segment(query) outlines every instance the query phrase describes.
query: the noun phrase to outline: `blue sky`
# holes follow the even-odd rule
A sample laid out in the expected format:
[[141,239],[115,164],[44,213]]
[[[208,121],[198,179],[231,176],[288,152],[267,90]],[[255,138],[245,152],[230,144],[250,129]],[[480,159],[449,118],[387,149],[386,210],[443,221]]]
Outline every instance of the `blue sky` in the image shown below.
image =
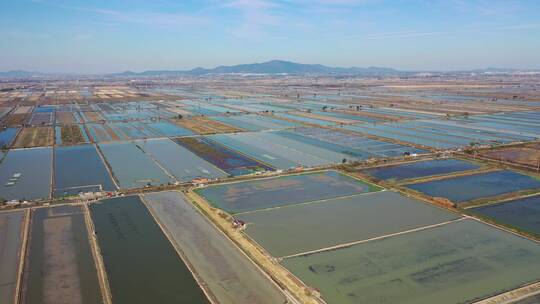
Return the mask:
[[19,69],[49,72],[102,73],[128,70],[139,71],[151,69],[183,69],[257,62],[279,59],[308,63],[320,63],[333,66],[381,66],[409,70],[448,70],[493,67],[540,68],[540,1],[494,0],[244,0],[213,1],[131,0],[88,1],[76,0],[0,0],[0,71]]

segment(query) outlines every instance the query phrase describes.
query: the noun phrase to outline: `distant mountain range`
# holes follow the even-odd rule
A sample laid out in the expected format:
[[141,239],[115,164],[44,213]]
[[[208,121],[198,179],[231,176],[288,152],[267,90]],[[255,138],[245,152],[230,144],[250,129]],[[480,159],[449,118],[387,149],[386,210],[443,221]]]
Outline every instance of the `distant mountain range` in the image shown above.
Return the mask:
[[362,68],[355,67],[349,68],[330,67],[318,64],[303,64],[286,61],[276,60],[261,63],[245,64],[230,66],[221,66],[211,69],[197,68],[185,71],[177,70],[160,70],[146,71],[138,73],[132,72],[127,72],[116,74],[109,74],[112,76],[174,76],[191,75],[196,76],[212,74],[295,74],[311,74],[328,75],[332,74],[365,75],[375,76],[380,75],[398,74],[402,72],[389,68],[374,67]]
[[[357,67],[344,68],[338,67],[331,67],[319,64],[304,64],[287,61],[277,60],[273,60],[263,63],[245,64],[229,66],[220,66],[211,69],[197,68],[190,70],[152,70],[141,72],[134,72],[128,71],[121,73],[106,74],[100,76],[115,77],[164,77],[187,76],[198,76],[222,74],[257,74],[280,75],[284,74],[291,75],[342,75],[365,76],[394,76],[412,75],[420,73],[427,74],[470,73],[486,74],[528,72],[535,72],[532,70],[524,70],[497,68],[492,68],[463,71],[446,72],[428,71],[400,71],[392,68],[376,67],[369,67],[365,68]],[[26,78],[52,75],[38,72],[20,71],[10,71],[8,72],[0,72],[0,77],[7,78]]]

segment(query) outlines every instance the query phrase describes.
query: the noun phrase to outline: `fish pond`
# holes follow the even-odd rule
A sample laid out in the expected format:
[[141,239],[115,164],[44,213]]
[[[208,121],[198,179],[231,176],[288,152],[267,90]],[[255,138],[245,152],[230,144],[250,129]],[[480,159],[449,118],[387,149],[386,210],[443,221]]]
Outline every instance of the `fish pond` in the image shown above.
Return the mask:
[[502,203],[482,206],[469,210],[472,212],[509,226],[517,228],[540,237],[540,196],[534,196],[510,201]]
[[148,155],[133,143],[125,142],[117,143],[98,144],[112,170],[114,176],[117,180],[121,188],[135,188],[144,187],[148,185],[156,185],[167,184],[173,181]]
[[315,125],[328,126],[336,125],[338,123],[334,122],[320,119],[314,118],[288,113],[283,113],[279,112],[281,113],[275,113],[274,115],[278,117],[280,117],[302,123],[306,123]]
[[407,187],[434,197],[444,197],[449,199],[454,202],[459,203],[472,200],[500,195],[518,191],[540,188],[540,180],[534,178],[520,173],[506,170],[462,176],[414,184],[410,184],[405,187]]
[[212,135],[211,138],[225,145],[257,159],[263,160],[271,165],[281,169],[288,169],[292,167],[301,166],[313,167],[337,163],[341,163],[343,159],[357,158],[346,151],[335,149],[335,145],[328,144],[324,145],[299,135],[293,136],[288,132],[279,132],[249,132],[233,134],[228,134]]
[[283,303],[285,300],[283,295],[271,281],[223,234],[194,206],[179,192],[161,192],[144,195],[144,197],[151,212],[165,227],[170,234],[173,240],[181,249],[183,253],[219,302],[225,304],[248,304],[255,303],[266,304]]
[[314,140],[326,142],[327,144],[335,146],[339,149],[353,156],[359,155],[361,159],[365,159],[373,157],[389,157],[402,156],[405,154],[413,154],[424,153],[427,151],[411,147],[367,138],[358,134],[354,134],[349,131],[311,127],[302,127],[294,129],[294,133],[310,138]]
[[60,303],[102,303],[102,297],[99,286],[97,271],[91,250],[83,212],[81,206],[61,206],[52,208],[39,208],[32,211],[31,224],[27,260],[25,264],[24,281],[23,303],[49,304]]
[[398,180],[431,176],[436,175],[440,175],[476,169],[480,168],[480,166],[471,162],[454,159],[442,159],[440,160],[433,160],[410,163],[400,165],[379,167],[377,168],[365,170],[363,172],[376,178],[382,180],[386,180],[393,179]]
[[56,147],[54,153],[55,160],[54,164],[55,170],[54,174],[55,184],[54,196],[76,195],[80,192],[99,191],[110,191],[117,190],[109,174],[94,145],[85,145],[62,147]]
[[254,239],[274,256],[280,257],[352,242],[359,241],[457,219],[459,216],[437,207],[404,197],[397,193],[389,191],[382,191],[331,199],[307,204],[295,205],[267,210],[262,210],[241,214],[236,217],[248,223],[246,233]]
[[540,244],[514,235],[473,220],[463,220],[441,226],[397,236],[371,241],[341,249],[286,259],[282,261],[283,265],[310,286],[319,288],[323,297],[328,304],[377,303],[406,303],[423,304],[437,303],[446,304],[472,302],[510,290],[540,279]]
[[30,149],[24,149],[10,150],[3,160],[0,164],[0,198],[9,199],[26,199],[28,200],[48,198],[50,194],[51,182],[52,160],[52,148],[34,148]]
[[179,145],[169,139],[155,139],[151,140],[139,140],[135,143],[140,147],[170,173],[180,181],[190,181],[196,178],[217,178],[226,177],[227,174],[208,162],[202,159],[182,146]]
[[15,211],[13,212],[4,212],[0,213],[0,297],[0,303],[14,303],[17,282],[18,278],[19,262],[21,252],[23,223],[25,216],[25,211]]
[[260,171],[273,171],[273,168],[251,158],[247,157],[212,140],[205,137],[186,137],[175,139],[175,142],[196,154],[203,159],[211,163],[222,170],[233,176],[249,174]]
[[7,128],[0,130],[0,148],[6,148],[10,146],[14,139],[19,129],[17,128]]
[[346,120],[361,121],[361,122],[374,123],[381,122],[384,120],[367,116],[363,116],[355,115],[347,113],[340,112],[322,111],[313,111],[311,112],[320,115],[328,116]]
[[192,304],[203,303],[209,303],[190,271],[179,256],[138,196],[129,196],[120,198],[110,199],[90,206],[91,213],[109,282],[113,303],[124,303],[143,304],[150,303],[188,303]]
[[299,151],[288,150],[275,144],[259,139],[256,134],[239,133],[237,134],[224,134],[210,135],[209,137],[223,145],[247,155],[265,162],[278,169],[288,169],[300,165],[298,158],[306,161],[307,155]]
[[375,191],[380,191],[379,187],[366,183],[335,171],[326,171],[322,172],[295,175],[272,178],[265,178],[256,180],[233,183],[229,183],[201,188],[195,191],[202,196],[215,206],[232,213],[236,213],[276,207],[344,196]]
[[299,124],[267,116],[261,115],[249,114],[247,115],[219,116],[212,117],[212,119],[246,130],[251,131],[274,130],[278,130],[292,127],[301,125]]
[[280,150],[282,151],[284,157],[288,155],[291,157],[295,152],[300,154],[295,158],[290,159],[303,166],[317,166],[337,163],[341,163],[343,159],[351,158],[351,154],[342,153],[342,151],[334,149],[332,147],[314,144],[313,141],[305,140],[303,136],[296,137],[286,136],[287,132],[260,132],[262,133],[252,134],[258,139],[260,143],[256,145],[262,146],[262,143],[266,143],[269,148],[269,152]]

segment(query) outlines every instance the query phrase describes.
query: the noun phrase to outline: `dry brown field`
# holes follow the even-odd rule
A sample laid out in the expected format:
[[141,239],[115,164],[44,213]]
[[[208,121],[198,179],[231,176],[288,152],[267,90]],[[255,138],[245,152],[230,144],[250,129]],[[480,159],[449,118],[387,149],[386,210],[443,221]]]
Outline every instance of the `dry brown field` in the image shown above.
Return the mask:
[[62,124],[71,124],[76,122],[75,118],[72,112],[56,112],[56,121]]
[[231,133],[244,131],[240,129],[226,124],[221,122],[212,120],[208,118],[197,116],[199,117],[194,117],[179,119],[174,120],[175,123],[196,133],[205,135],[206,134]]
[[534,143],[518,147],[509,147],[491,150],[483,152],[481,155],[488,158],[499,161],[514,163],[527,166],[536,168],[540,167],[540,143]]
[[102,120],[104,120],[104,119],[99,112],[94,111],[90,111],[88,112],[84,112],[84,114],[86,118],[86,122],[94,122]]
[[45,146],[49,146],[53,145],[54,141],[54,128],[50,126],[45,127],[28,127],[23,129],[18,136],[12,148],[24,148]]
[[28,114],[11,114],[3,118],[3,120],[2,125],[13,126],[19,126],[23,124],[27,121],[27,118]]

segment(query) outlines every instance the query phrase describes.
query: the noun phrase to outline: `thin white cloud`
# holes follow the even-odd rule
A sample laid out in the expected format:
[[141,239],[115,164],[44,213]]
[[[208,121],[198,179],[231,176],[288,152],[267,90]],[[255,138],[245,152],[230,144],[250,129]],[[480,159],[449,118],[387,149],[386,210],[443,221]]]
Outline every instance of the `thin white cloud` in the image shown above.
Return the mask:
[[115,10],[89,6],[74,6],[70,4],[65,4],[64,2],[44,0],[30,0],[33,2],[43,5],[47,5],[57,7],[63,9],[87,12],[97,14],[108,18],[108,22],[142,24],[152,26],[167,27],[172,28],[190,26],[204,26],[211,23],[211,18],[205,15],[200,15],[192,13],[169,13],[146,11]]
[[463,28],[449,31],[415,31],[413,30],[409,31],[389,32],[373,34],[363,35],[357,35],[356,38],[362,38],[372,40],[388,39],[399,38],[409,38],[418,37],[437,36],[450,35],[472,33],[491,33],[503,31],[516,31],[523,30],[540,29],[540,23],[534,23],[532,24],[519,24],[502,26],[468,27]]
[[234,8],[244,10],[259,10],[273,8],[277,7],[280,5],[278,3],[274,1],[262,0],[232,0],[234,1],[227,2],[222,6],[227,7]]
[[241,19],[230,28],[229,27],[228,32],[237,38],[252,40],[260,40],[264,38],[269,30],[284,24],[284,21],[280,14],[279,9],[281,6],[277,1],[263,0],[234,0],[224,3],[222,6],[223,8],[236,11],[241,15]]
[[167,27],[199,26],[203,26],[209,24],[210,21],[208,17],[202,16],[196,16],[188,14],[176,13],[146,12],[109,10],[105,9],[85,8],[78,8],[81,10],[92,12],[106,16],[112,20],[117,22],[134,23],[156,26]]

